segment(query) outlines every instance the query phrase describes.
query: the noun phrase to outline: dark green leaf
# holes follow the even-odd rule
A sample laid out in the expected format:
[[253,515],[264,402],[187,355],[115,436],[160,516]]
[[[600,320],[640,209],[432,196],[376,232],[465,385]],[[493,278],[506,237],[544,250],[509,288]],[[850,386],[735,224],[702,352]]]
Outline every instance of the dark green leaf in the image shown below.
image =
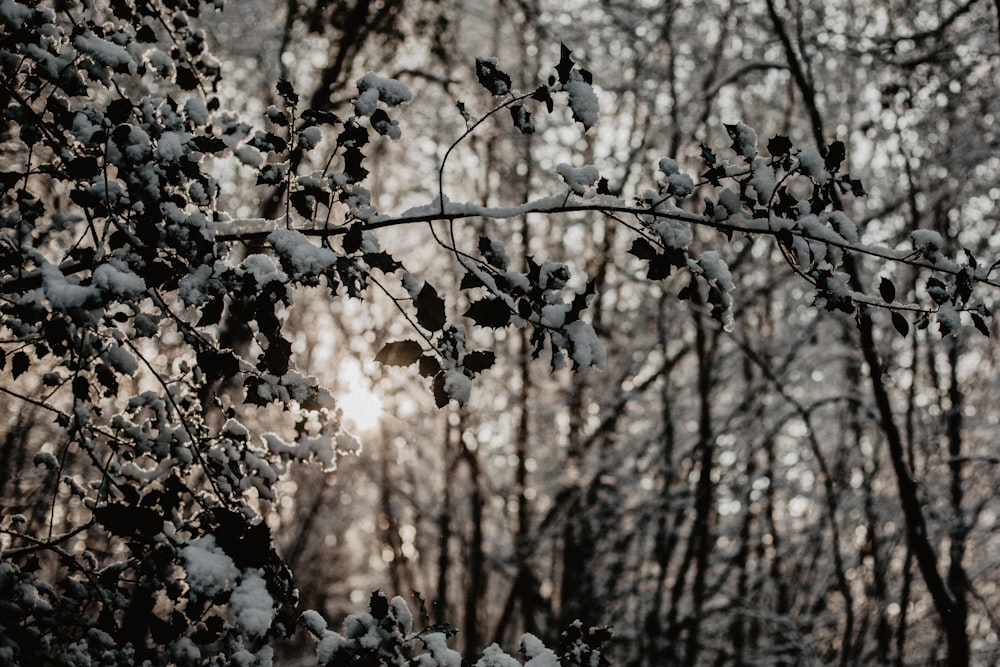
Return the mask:
[[379,620],[386,618],[389,612],[389,603],[385,595],[380,590],[372,591],[369,604],[370,612],[374,619]]
[[541,86],[532,93],[531,98],[537,101],[544,103],[549,113],[552,113],[554,106],[554,102],[551,95],[550,89],[546,86]]
[[787,136],[780,135],[776,135],[769,140],[767,146],[768,152],[774,157],[781,157],[787,155],[791,152],[793,147],[791,142]]
[[433,332],[442,330],[446,321],[445,303],[430,283],[425,282],[415,301],[417,322],[426,330]]
[[30,361],[28,355],[22,351],[16,351],[12,358],[12,374],[14,379],[16,379],[29,369]]
[[180,66],[176,68],[175,76],[175,80],[178,86],[182,89],[188,91],[196,89],[198,86],[198,79],[192,70],[186,66]]
[[162,528],[163,517],[152,508],[131,506],[117,503],[112,503],[94,509],[93,513],[96,520],[113,534],[122,537],[131,537],[137,534],[149,537],[159,532]]
[[563,44],[561,44],[561,51],[560,60],[556,68],[559,80],[560,83],[565,84],[569,81],[570,74],[575,64],[571,57],[572,51]]
[[488,90],[493,96],[507,95],[511,89],[511,79],[506,73],[498,69],[495,63],[490,59],[480,58],[476,58],[475,65],[477,78],[480,84]]
[[375,358],[376,361],[384,365],[391,366],[407,366],[412,364],[417,361],[422,359],[423,351],[422,346],[417,342],[413,340],[405,340],[386,343],[378,353]]
[[879,289],[881,296],[886,303],[892,303],[896,297],[896,290],[892,281],[887,278],[883,277],[880,282]]
[[825,166],[827,170],[832,172],[838,170],[846,157],[846,149],[845,144],[841,141],[834,141],[828,148],[825,158]]
[[212,154],[218,153],[227,150],[227,145],[220,138],[207,136],[196,136],[189,141],[200,152]]
[[463,290],[471,289],[484,286],[484,284],[480,278],[475,274],[471,272],[467,272],[463,276],[460,282],[460,289]]
[[979,313],[973,312],[970,315],[976,329],[983,335],[990,338],[990,329],[984,318]]
[[418,371],[421,376],[426,377],[431,377],[438,373],[441,369],[440,364],[436,358],[428,355],[425,355],[420,357],[418,365]]
[[520,130],[522,134],[534,134],[535,128],[531,120],[531,116],[530,111],[526,109],[523,105],[515,105],[510,107],[510,111],[513,122],[516,128]]
[[493,366],[495,362],[495,353],[488,351],[474,351],[466,354],[463,361],[462,366],[468,371],[474,375]]
[[302,112],[300,116],[303,121],[310,125],[326,124],[331,125],[342,123],[342,120],[335,114],[330,111],[309,109]]
[[144,43],[155,43],[157,40],[155,33],[151,27],[147,25],[142,25],[136,32],[136,41]]
[[450,397],[445,388],[445,376],[443,372],[439,372],[435,376],[432,383],[432,391],[437,409],[438,408],[443,408],[449,404]]
[[279,79],[276,85],[277,92],[282,97],[286,104],[293,107],[297,105],[300,97],[295,92],[292,86],[288,81]]
[[642,260],[650,260],[657,256],[657,251],[647,239],[640,237],[635,239],[628,253]]
[[88,179],[100,173],[100,164],[96,158],[91,156],[82,156],[70,160],[66,165],[67,172],[70,177],[76,179]]
[[125,123],[130,117],[133,107],[131,101],[123,98],[124,99],[117,99],[109,103],[107,107],[106,114],[107,118],[115,125],[119,125]]
[[369,172],[363,165],[365,156],[359,148],[353,146],[345,148],[344,155],[344,172],[349,178],[351,182],[356,183],[365,179]]
[[510,322],[511,312],[507,305],[500,298],[487,298],[472,303],[464,315],[480,326],[495,328],[499,328],[507,326]]
[[345,234],[343,240],[343,248],[345,253],[350,255],[355,253],[360,249],[363,242],[363,229],[361,223],[354,223],[349,228]]

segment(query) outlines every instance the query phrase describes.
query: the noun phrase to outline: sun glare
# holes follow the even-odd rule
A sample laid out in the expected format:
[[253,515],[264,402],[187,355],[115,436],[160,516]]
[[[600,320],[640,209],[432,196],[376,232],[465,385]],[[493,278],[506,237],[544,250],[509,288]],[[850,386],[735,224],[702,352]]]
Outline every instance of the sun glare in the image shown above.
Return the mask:
[[349,430],[362,433],[374,430],[378,425],[383,413],[381,399],[371,391],[361,369],[357,365],[345,363],[341,365],[340,371],[343,383],[347,387],[347,391],[336,398],[343,412],[344,421]]

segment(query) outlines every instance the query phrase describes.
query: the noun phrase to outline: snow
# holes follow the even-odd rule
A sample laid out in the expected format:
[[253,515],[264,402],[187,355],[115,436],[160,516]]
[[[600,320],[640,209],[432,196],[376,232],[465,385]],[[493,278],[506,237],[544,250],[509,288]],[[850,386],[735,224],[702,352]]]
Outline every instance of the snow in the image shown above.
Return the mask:
[[6,24],[17,30],[21,29],[28,18],[30,18],[33,12],[30,8],[16,3],[12,0],[2,0],[0,3],[0,16]]
[[390,604],[394,612],[396,618],[404,635],[409,635],[412,631],[414,618],[405,600],[399,596],[395,596],[390,600]]
[[151,141],[149,136],[141,126],[133,126],[130,130],[124,152],[127,157],[134,161],[144,160],[151,153]]
[[546,648],[540,639],[533,634],[527,633],[521,637],[521,650],[527,660],[524,664],[524,667],[559,667],[559,663],[557,657],[550,649]]
[[207,123],[209,118],[209,112],[205,103],[201,98],[193,97],[187,100],[184,106],[184,110],[188,118],[196,125],[203,125]]
[[944,336],[957,332],[961,327],[961,320],[958,312],[950,302],[945,302],[940,307],[937,313],[936,317],[940,327],[941,334]]
[[211,597],[224,590],[228,590],[236,580],[240,573],[232,560],[216,543],[213,535],[209,534],[193,540],[179,551],[184,563],[187,583],[195,593],[205,597]]
[[264,636],[270,628],[274,615],[274,602],[267,590],[266,583],[258,570],[249,569],[244,572],[242,580],[233,592],[229,601],[239,626],[248,636]]
[[82,307],[89,302],[97,301],[100,295],[98,289],[92,286],[84,286],[70,282],[61,272],[58,268],[50,263],[46,263],[41,266],[41,271],[43,282],[43,289],[46,297],[54,308],[63,311]]
[[170,163],[176,162],[182,158],[184,154],[184,144],[186,137],[182,133],[171,131],[163,133],[157,141],[156,151],[156,155],[159,160]]
[[586,82],[578,70],[574,69],[570,72],[569,79],[564,87],[569,94],[569,106],[575,119],[583,124],[585,131],[596,124],[599,118],[599,101],[591,85]]
[[50,470],[54,470],[58,468],[58,462],[55,456],[49,452],[43,451],[38,451],[33,457],[33,465],[37,467],[41,465]]
[[161,76],[166,78],[174,76],[175,68],[174,60],[168,54],[157,48],[152,48],[144,53],[144,57],[151,67]]
[[261,166],[264,161],[264,156],[257,148],[247,145],[243,145],[236,148],[234,153],[241,163],[247,166],[256,168]]
[[506,653],[494,642],[484,650],[481,658],[475,665],[475,667],[522,667],[521,663],[511,656]]
[[444,390],[448,396],[461,404],[467,403],[471,395],[471,381],[461,370],[453,369],[446,372],[444,378]]
[[801,151],[798,156],[799,165],[803,173],[811,177],[820,184],[824,184],[830,179],[830,174],[826,171],[824,162],[817,150],[810,148]]
[[134,375],[138,369],[138,363],[134,356],[126,349],[122,346],[117,344],[112,344],[103,352],[103,358],[107,361],[109,365],[122,374],[130,376]]
[[840,236],[850,243],[857,243],[859,238],[856,224],[842,211],[834,211],[824,215],[826,216],[820,219],[827,219]]
[[943,239],[940,233],[932,230],[922,229],[917,229],[910,232],[910,237],[915,247],[933,250],[940,250],[943,246]]
[[[420,656],[418,664],[422,666],[431,667],[462,667],[462,662],[461,655],[456,651],[447,646],[446,634],[438,632],[422,635],[421,639],[427,649],[430,653],[430,656],[424,655]],[[432,658],[434,662],[427,660],[428,657]]]
[[704,251],[698,261],[702,269],[704,277],[711,282],[715,282],[718,287],[726,291],[730,291],[734,289],[732,275],[727,265],[715,251]]
[[369,116],[376,111],[378,100],[391,107],[397,106],[412,99],[412,94],[406,86],[397,80],[377,75],[372,72],[368,72],[356,82],[357,87],[360,94],[354,102],[356,116]]
[[677,174],[671,174],[668,178],[668,192],[679,197],[687,197],[694,191],[694,182],[690,175],[681,173]]
[[651,230],[656,233],[666,246],[678,249],[684,249],[693,241],[693,233],[690,224],[684,220],[668,219],[655,222],[651,227]]
[[756,193],[758,203],[766,206],[771,199],[777,186],[773,170],[763,158],[758,158],[753,161],[752,175],[747,184],[753,188]]
[[665,157],[659,160],[658,167],[661,172],[668,177],[680,173],[678,164],[674,159]]
[[344,637],[335,632],[326,630],[323,635],[317,646],[316,652],[318,664],[324,665],[331,662],[340,648],[348,644]]
[[136,73],[137,65],[127,51],[122,47],[90,34],[76,36],[73,42],[74,46],[80,51],[89,55],[99,64],[112,69],[127,68],[130,73]]
[[315,147],[322,139],[322,132],[319,127],[311,126],[306,128],[299,134],[298,141],[298,146],[304,150],[309,150]]
[[147,287],[142,278],[132,271],[123,263],[118,260],[112,260],[111,262],[100,265],[94,271],[92,277],[93,286],[107,293],[122,297],[133,298],[145,292]]
[[262,254],[252,254],[242,261],[242,268],[249,273],[252,274],[259,285],[264,285],[272,281],[286,282],[287,275],[278,270],[271,258]]
[[735,126],[733,133],[734,147],[738,153],[748,161],[753,160],[757,155],[757,133],[751,128],[741,122]]
[[590,324],[581,320],[577,320],[564,327],[570,342],[570,352],[572,360],[578,368],[585,368],[592,367],[603,368],[606,361],[606,351]]
[[71,131],[78,141],[85,144],[88,143],[94,134],[102,130],[101,116],[92,110],[87,109],[78,112],[74,118]]
[[587,165],[579,168],[575,168],[565,163],[561,163],[556,166],[556,171],[575,194],[583,196],[588,188],[594,185],[598,180],[600,175],[596,167],[592,165]]
[[318,637],[322,637],[323,633],[327,630],[327,623],[323,616],[314,610],[306,610],[300,615],[300,620],[307,630]]
[[313,276],[321,274],[337,263],[338,256],[334,251],[311,243],[302,233],[293,230],[279,229],[270,233],[267,238],[269,243],[283,261],[283,265],[289,266],[294,274],[298,276],[305,275]]

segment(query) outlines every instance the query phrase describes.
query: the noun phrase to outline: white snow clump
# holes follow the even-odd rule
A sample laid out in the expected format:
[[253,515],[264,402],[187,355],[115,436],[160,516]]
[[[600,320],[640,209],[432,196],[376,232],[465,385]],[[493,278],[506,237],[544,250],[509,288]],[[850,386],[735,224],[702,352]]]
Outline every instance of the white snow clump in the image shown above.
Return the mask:
[[382,77],[372,72],[368,72],[355,83],[360,94],[354,101],[355,113],[358,117],[369,116],[375,111],[380,100],[388,106],[393,107],[412,99],[412,94],[406,86],[401,82],[392,78]]
[[598,180],[600,175],[596,167],[592,165],[588,165],[579,168],[575,168],[565,163],[561,163],[556,166],[556,171],[570,188],[574,194],[581,196],[585,194],[587,188],[593,186]]
[[584,80],[582,74],[574,68],[569,75],[569,79],[564,85],[565,90],[569,93],[569,106],[575,119],[583,124],[585,131],[597,123],[599,116],[599,104],[597,96],[591,85]]
[[207,534],[194,540],[181,549],[180,554],[184,562],[187,583],[196,594],[211,597],[220,592],[229,589],[238,577],[240,573],[233,561],[216,543],[214,535]]
[[239,626],[248,636],[264,636],[270,628],[274,615],[274,602],[267,590],[266,583],[258,571],[248,569],[244,573],[242,580],[233,592],[229,600]]

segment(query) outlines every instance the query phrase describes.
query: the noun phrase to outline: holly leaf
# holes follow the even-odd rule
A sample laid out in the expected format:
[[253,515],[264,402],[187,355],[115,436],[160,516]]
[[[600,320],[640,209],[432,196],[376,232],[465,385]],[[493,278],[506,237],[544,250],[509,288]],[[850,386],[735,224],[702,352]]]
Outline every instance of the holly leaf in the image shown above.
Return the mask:
[[198,87],[198,80],[195,74],[189,67],[183,66],[176,68],[175,75],[175,81],[180,88],[187,91],[193,90]]
[[827,170],[832,172],[838,170],[846,157],[846,149],[845,144],[841,141],[834,141],[828,148],[825,158],[825,166]]
[[560,60],[556,68],[559,80],[560,83],[565,84],[569,81],[570,74],[575,64],[571,57],[572,51],[563,44],[561,44],[561,51]]
[[301,113],[300,117],[306,124],[311,125],[327,124],[330,125],[339,124],[343,122],[337,115],[329,111],[312,109],[307,109]]
[[495,353],[488,351],[472,351],[465,355],[462,365],[465,369],[474,375],[493,366],[495,362]]
[[450,400],[450,396],[445,388],[445,374],[442,372],[438,372],[435,376],[432,383],[432,391],[434,398],[436,407],[440,409],[448,405]]
[[386,343],[376,355],[375,360],[380,363],[387,366],[408,366],[421,359],[423,354],[422,346],[417,342],[413,340],[404,340]]
[[512,120],[516,128],[520,130],[522,134],[534,134],[535,128],[531,120],[531,115],[529,110],[522,105],[513,105],[510,109]]
[[509,324],[511,315],[510,310],[504,302],[498,298],[485,298],[470,305],[464,315],[480,326],[495,328],[505,327]]
[[789,138],[783,135],[776,135],[769,140],[767,146],[768,152],[774,157],[782,157],[788,155],[792,150],[793,146]]
[[163,517],[152,508],[131,506],[118,503],[112,503],[107,505],[95,508],[93,512],[96,521],[106,528],[114,535],[121,537],[131,537],[137,533],[144,536],[149,537],[159,532],[162,527]]
[[288,106],[296,106],[299,100],[299,96],[294,90],[290,82],[282,79],[279,79],[276,85],[277,92],[282,98]]
[[440,364],[436,358],[428,355],[424,355],[419,358],[418,367],[419,374],[423,377],[432,377],[441,370]]
[[628,253],[642,260],[651,260],[657,255],[657,251],[647,239],[640,237],[635,239]]
[[477,78],[480,84],[488,90],[492,95],[497,96],[508,94],[511,89],[511,79],[506,73],[498,69],[494,59],[480,58],[476,58],[475,65]]
[[30,361],[28,355],[22,351],[17,351],[12,358],[12,375],[14,379],[16,379],[25,372],[27,371],[30,365]]
[[446,321],[445,302],[438,294],[433,286],[425,282],[415,301],[418,324],[426,330],[433,332],[442,330]]
[[532,93],[531,98],[539,102],[544,103],[549,113],[552,113],[554,108],[554,101],[552,98],[550,90],[547,86],[541,86]]
[[350,178],[351,182],[357,183],[365,179],[369,172],[363,165],[363,162],[366,157],[359,148],[351,146],[344,149],[344,173]]

